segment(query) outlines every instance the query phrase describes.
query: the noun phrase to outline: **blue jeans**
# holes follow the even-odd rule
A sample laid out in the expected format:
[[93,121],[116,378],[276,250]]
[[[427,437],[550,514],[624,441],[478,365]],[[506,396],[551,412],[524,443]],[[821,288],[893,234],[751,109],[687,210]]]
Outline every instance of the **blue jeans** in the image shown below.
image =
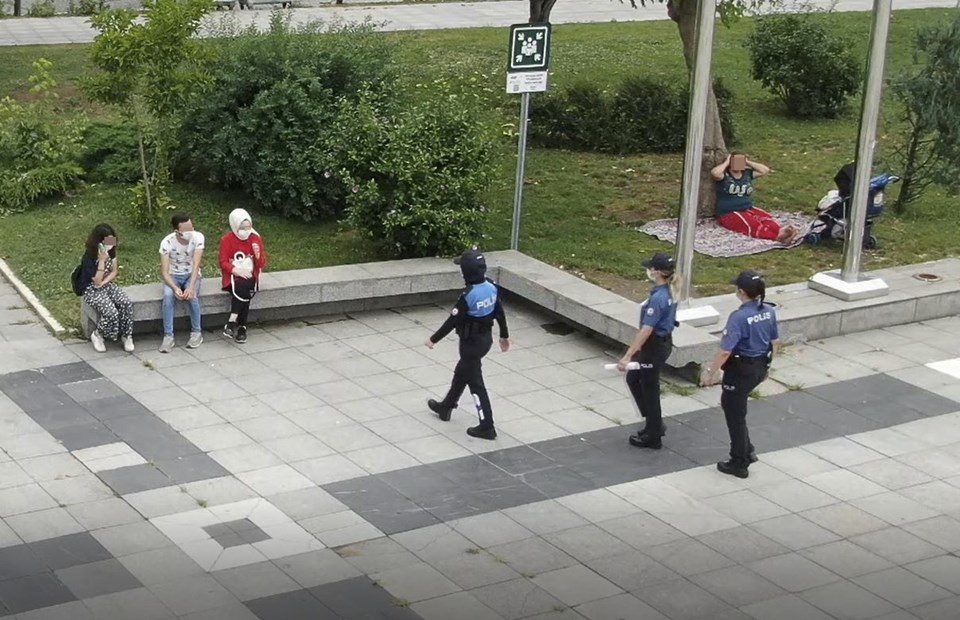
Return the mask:
[[[178,300],[172,288],[163,282],[163,296],[162,307],[163,329],[165,336],[173,336],[174,311],[175,305]],[[201,332],[201,307],[199,297],[201,288],[202,278],[198,276],[196,283],[195,296],[188,301],[191,326],[191,332]],[[190,283],[191,274],[180,275],[171,273],[171,278],[182,291]]]

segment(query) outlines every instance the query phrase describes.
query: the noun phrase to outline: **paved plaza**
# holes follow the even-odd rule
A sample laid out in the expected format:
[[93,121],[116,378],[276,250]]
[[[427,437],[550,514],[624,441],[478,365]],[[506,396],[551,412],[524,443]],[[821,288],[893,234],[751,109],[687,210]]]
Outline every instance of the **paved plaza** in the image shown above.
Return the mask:
[[[346,0],[344,5],[295,8],[290,12],[292,24],[301,24],[318,21],[331,22],[361,22],[369,20],[383,30],[390,31],[488,27],[502,27],[526,21],[529,15],[529,2],[525,0],[496,0],[432,4],[423,2],[403,3],[356,3]],[[91,28],[87,17],[58,16],[53,18],[25,18],[0,20],[0,46],[44,44],[89,43],[97,33]],[[667,14],[663,4],[654,1],[633,10],[628,0],[564,0],[557,3],[550,16],[553,24],[654,21],[667,20]],[[224,19],[242,27],[255,26],[263,30],[270,24],[269,5],[258,5],[254,11],[215,12],[207,18],[202,32],[223,32],[218,25]],[[839,11],[872,11],[873,0],[788,0],[785,4],[788,10],[797,5]],[[915,8],[950,8],[958,6],[958,0],[899,0],[895,4],[896,9]],[[133,0],[124,0],[121,4],[128,4]]]
[[211,331],[200,349],[158,354],[156,338],[139,338],[137,354],[95,353],[89,343],[54,340],[4,282],[0,297],[0,615],[21,620],[105,620],[542,619],[571,620],[694,619],[815,620],[821,619],[954,620],[960,616],[960,388],[960,318],[945,319],[793,346],[779,359],[748,419],[760,458],[747,481],[724,477],[712,466],[728,449],[718,392],[677,384],[664,396],[668,428],[663,451],[644,453],[625,441],[638,420],[621,377],[601,367],[621,353],[514,304],[507,306],[515,350],[490,354],[485,366],[500,434],[496,443],[470,438],[464,432],[476,414],[461,408],[447,424],[428,414],[425,398],[442,395],[458,353],[449,338],[429,352],[422,343],[446,314],[444,307],[420,307],[263,326],[241,347]]

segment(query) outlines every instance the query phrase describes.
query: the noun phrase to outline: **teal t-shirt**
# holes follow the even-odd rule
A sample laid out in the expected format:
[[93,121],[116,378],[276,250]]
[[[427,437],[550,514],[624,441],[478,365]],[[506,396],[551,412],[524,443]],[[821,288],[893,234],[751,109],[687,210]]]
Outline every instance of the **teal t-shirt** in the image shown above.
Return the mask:
[[716,183],[717,200],[716,207],[717,215],[722,215],[733,212],[749,210],[753,205],[753,173],[752,169],[746,168],[739,179],[732,176],[729,171],[725,172],[724,178]]

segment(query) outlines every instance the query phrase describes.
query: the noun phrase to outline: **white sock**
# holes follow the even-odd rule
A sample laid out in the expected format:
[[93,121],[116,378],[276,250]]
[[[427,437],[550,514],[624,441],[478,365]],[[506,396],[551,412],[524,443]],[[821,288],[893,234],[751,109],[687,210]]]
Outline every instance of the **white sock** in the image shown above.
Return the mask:
[[236,323],[238,316],[238,315],[234,313],[235,314],[230,314],[228,319],[228,323]]

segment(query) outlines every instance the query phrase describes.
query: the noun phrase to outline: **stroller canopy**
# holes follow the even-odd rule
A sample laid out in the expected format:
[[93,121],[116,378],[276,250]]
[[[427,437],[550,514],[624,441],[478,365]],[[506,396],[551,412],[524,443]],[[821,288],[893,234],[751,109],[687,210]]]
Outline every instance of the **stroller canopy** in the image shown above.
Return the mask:
[[846,198],[851,195],[854,183],[856,167],[855,162],[851,162],[841,167],[834,178],[835,183],[841,197]]

